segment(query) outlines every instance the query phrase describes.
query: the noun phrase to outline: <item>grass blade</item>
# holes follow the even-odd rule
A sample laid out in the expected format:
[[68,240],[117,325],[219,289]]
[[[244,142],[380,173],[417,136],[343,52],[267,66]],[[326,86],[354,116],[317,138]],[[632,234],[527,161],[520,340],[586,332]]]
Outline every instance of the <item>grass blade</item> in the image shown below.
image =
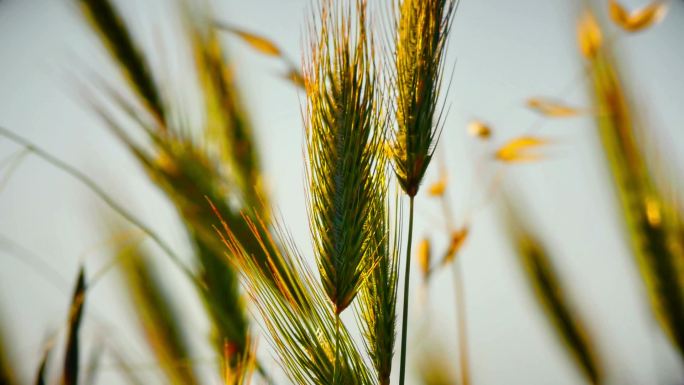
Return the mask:
[[73,295],[69,312],[68,327],[68,332],[66,348],[66,352],[64,360],[62,380],[62,385],[78,385],[79,369],[80,341],[80,331],[83,312],[85,301],[86,284],[85,279],[85,269],[82,267],[79,272]]
[[36,377],[35,384],[38,385],[47,385],[48,383],[46,376],[47,369],[49,362],[52,346],[49,346],[45,351],[42,358],[38,369],[36,373]]
[[101,40],[119,66],[124,76],[143,103],[163,127],[165,123],[165,110],[155,81],[150,72],[148,64],[129,32],[127,27],[115,8],[109,0],[76,0],[91,26],[98,34]]

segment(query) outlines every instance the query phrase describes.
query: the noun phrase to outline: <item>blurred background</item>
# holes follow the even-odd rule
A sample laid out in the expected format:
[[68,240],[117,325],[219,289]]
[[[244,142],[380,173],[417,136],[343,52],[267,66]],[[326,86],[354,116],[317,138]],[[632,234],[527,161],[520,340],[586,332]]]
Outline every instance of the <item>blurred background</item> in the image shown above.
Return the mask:
[[[492,126],[495,144],[532,130],[550,140],[543,162],[506,166],[502,184],[523,201],[525,219],[550,250],[573,303],[587,323],[612,384],[683,384],[682,362],[653,319],[622,225],[615,194],[591,113],[565,119],[547,119],[524,107],[530,97],[550,96],[574,106],[589,107],[589,83],[576,42],[576,22],[583,2],[560,0],[463,0],[456,14],[446,62],[451,81],[446,103],[449,110],[437,152],[447,169],[450,199],[459,224],[468,220],[472,230],[458,257],[464,279],[471,369],[474,384],[568,385],[585,383],[538,307],[501,222],[498,208],[487,196],[487,174],[480,165],[487,153],[484,145],[468,135],[466,127],[474,118]],[[0,125],[27,138],[86,173],[120,203],[156,230],[182,256],[192,252],[175,210],[144,173],[127,150],[94,115],[81,91],[81,82],[97,74],[116,82],[119,75],[72,2],[65,0],[1,0],[0,5]],[[92,273],[104,268],[112,261],[105,219],[116,215],[87,189],[51,165],[29,154],[9,176],[4,167],[0,179],[0,318],[9,335],[22,383],[32,382],[49,332],[63,330],[73,279],[82,262]],[[302,93],[282,76],[285,66],[256,52],[229,33],[221,38],[233,62],[262,156],[267,189],[296,243],[312,261],[304,193]],[[682,102],[684,91],[684,2],[671,0],[667,16],[657,26],[629,35],[606,22],[606,39],[612,42],[628,90],[662,159],[674,170],[684,170],[684,139]],[[197,92],[188,70],[191,58],[177,43],[180,23],[173,0],[117,0],[117,4],[166,84],[194,118],[192,101]],[[114,271],[106,274],[88,294],[83,340],[108,341],[120,347],[132,369],[152,383],[159,383],[159,370],[139,334],[136,322]],[[419,274],[414,274],[409,355],[417,360],[431,350],[443,351],[448,360],[457,361],[456,321],[451,276],[448,270],[436,272],[426,290]],[[211,3],[218,19],[276,41],[291,59],[299,63],[310,0],[216,0]],[[185,334],[205,337],[209,329],[191,285],[151,243],[158,269],[181,305]],[[424,193],[417,197],[417,239],[428,235],[437,249],[448,243],[438,202]],[[100,384],[120,384],[122,368],[105,356]],[[193,360],[200,370],[213,370],[212,351],[198,345]],[[0,160],[13,154],[20,148],[0,137]],[[438,161],[428,170],[427,184],[440,179]],[[594,1],[599,17],[605,19],[607,2]],[[623,1],[630,9],[645,4],[641,0]],[[375,9],[381,9],[380,1],[368,0]],[[261,341],[268,358],[268,343]]]

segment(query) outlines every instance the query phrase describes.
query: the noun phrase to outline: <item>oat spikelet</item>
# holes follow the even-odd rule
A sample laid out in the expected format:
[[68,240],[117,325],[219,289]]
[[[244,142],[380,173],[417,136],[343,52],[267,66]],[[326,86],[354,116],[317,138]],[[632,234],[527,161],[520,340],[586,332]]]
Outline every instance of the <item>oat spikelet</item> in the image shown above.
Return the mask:
[[630,12],[616,0],[609,0],[609,13],[612,20],[619,26],[626,31],[631,32],[638,32],[660,22],[664,17],[667,11],[667,7],[665,1],[655,1],[643,7]]

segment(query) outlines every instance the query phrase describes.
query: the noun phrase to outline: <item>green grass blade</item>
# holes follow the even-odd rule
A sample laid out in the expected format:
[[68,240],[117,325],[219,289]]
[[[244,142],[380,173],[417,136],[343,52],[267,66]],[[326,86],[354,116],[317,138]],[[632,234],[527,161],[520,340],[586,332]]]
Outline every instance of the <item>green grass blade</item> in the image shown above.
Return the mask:
[[80,331],[85,300],[86,289],[85,274],[84,268],[80,268],[69,311],[68,328],[68,332],[61,384],[64,385],[78,385],[78,381],[80,368],[79,358],[80,354]]
[[95,30],[128,81],[133,91],[137,94],[153,116],[163,125],[165,121],[165,112],[160,94],[147,62],[132,37],[127,27],[115,8],[109,0],[75,0],[90,23],[91,27]]
[[552,258],[536,237],[524,226],[516,210],[509,206],[508,214],[509,224],[519,260],[526,274],[527,282],[531,285],[536,298],[559,338],[577,366],[589,383],[597,385],[603,383],[602,367],[596,352],[593,341],[587,331],[586,324],[571,305],[566,291],[563,287],[561,279],[553,265]]

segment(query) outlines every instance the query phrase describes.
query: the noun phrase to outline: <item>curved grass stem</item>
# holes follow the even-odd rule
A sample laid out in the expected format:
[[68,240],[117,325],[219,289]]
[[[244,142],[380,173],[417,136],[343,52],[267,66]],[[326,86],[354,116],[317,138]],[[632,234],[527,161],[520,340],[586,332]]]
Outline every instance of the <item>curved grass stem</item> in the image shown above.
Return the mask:
[[11,141],[22,146],[26,149],[55,167],[68,174],[83,184],[108,205],[112,209],[124,218],[124,219],[137,227],[157,244],[185,274],[191,281],[199,285],[203,285],[196,278],[189,268],[184,265],[177,254],[172,250],[170,246],[163,241],[159,235],[137,218],[130,212],[120,205],[105,192],[103,188],[98,185],[91,179],[82,172],[41,148],[31,142],[23,137],[5,128],[0,126],[0,136],[4,136]]
[[410,269],[411,265],[411,253],[414,216],[414,196],[410,196],[409,213],[409,222],[408,237],[406,253],[406,259],[403,303],[402,326],[401,352],[400,355],[400,377],[399,384],[404,385],[405,380],[406,352],[408,314],[409,296]]

